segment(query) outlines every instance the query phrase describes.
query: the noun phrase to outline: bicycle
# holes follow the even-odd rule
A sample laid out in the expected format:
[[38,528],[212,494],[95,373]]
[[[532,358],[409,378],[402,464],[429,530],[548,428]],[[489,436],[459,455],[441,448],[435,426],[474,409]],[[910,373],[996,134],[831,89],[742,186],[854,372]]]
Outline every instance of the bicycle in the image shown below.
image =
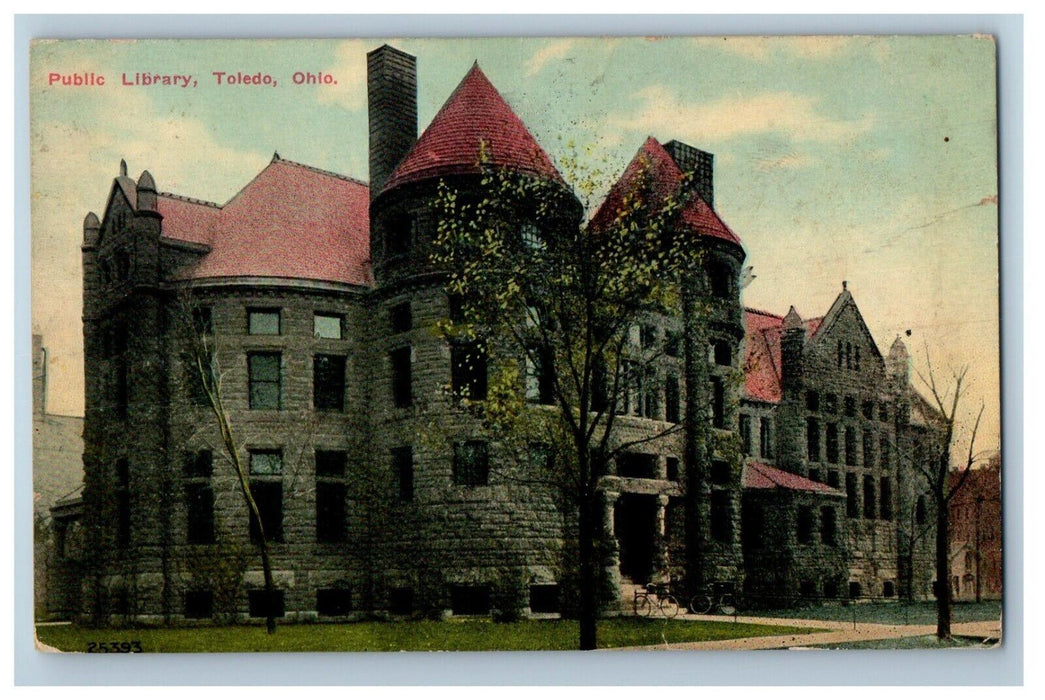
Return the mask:
[[737,609],[732,592],[723,591],[712,595],[706,595],[698,594],[692,597],[689,602],[688,607],[689,612],[696,614],[709,614],[714,610],[719,613],[725,615],[731,615],[735,614]]
[[654,610],[659,610],[660,614],[667,619],[671,619],[677,616],[681,610],[680,602],[671,594],[669,585],[649,583],[643,589],[635,591],[633,605],[635,615],[648,617],[652,615]]

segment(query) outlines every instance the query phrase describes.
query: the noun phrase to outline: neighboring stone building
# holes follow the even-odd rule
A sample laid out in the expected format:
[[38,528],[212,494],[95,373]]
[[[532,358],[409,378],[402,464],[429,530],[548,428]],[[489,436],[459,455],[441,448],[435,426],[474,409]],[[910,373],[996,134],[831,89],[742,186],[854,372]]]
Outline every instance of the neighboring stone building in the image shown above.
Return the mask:
[[67,616],[71,602],[65,599],[71,589],[69,578],[75,578],[75,572],[69,572],[62,562],[76,558],[76,533],[71,533],[67,542],[66,529],[67,518],[54,512],[55,507],[65,508],[77,502],[83,479],[83,417],[48,414],[46,404],[48,362],[42,336],[35,333],[32,337],[34,544],[35,613],[39,620],[53,614]]
[[950,502],[951,585],[954,599],[964,601],[1002,598],[1002,584],[1001,455],[993,454],[984,466],[971,470],[963,482],[960,472],[951,472],[951,489],[958,489]]
[[[196,619],[261,617],[267,611],[247,513],[188,350],[192,339],[206,340],[271,546],[279,615],[295,620],[342,619],[369,612],[559,612],[570,588],[568,510],[546,486],[525,478],[527,462],[543,458],[540,444],[521,460],[487,437],[454,397],[462,390],[481,399],[487,386],[486,361],[469,342],[449,342],[432,328],[455,313],[427,253],[435,227],[431,201],[441,179],[465,191],[479,186],[481,148],[495,165],[544,180],[561,190],[565,202],[553,227],[578,227],[582,209],[548,157],[476,64],[418,139],[415,58],[386,46],[369,53],[370,184],[276,157],[224,206],[159,191],[149,171],[133,181],[122,163],[102,217],[86,215],[83,246],[86,401],[83,509],[86,563],[80,615],[99,621],[169,623]],[[712,156],[675,140],[663,145],[650,138],[626,170],[603,209],[641,168],[659,188],[677,187],[684,171],[697,174],[679,224],[700,237],[706,264],[698,283],[707,299],[693,400],[709,407],[709,425],[698,427],[714,440],[690,483],[682,465],[685,435],[658,439],[622,456],[602,479],[606,580],[614,583],[604,602],[611,605],[622,584],[684,573],[697,562],[697,580],[759,595],[823,596],[896,594],[903,515],[909,511],[901,459],[908,417],[905,355],[883,360],[847,291],[815,322],[743,310],[740,300],[741,242],[713,211]],[[636,350],[660,357],[652,381],[636,384],[621,413],[621,440],[652,434],[679,421],[686,397],[678,315],[669,314],[634,329]]]

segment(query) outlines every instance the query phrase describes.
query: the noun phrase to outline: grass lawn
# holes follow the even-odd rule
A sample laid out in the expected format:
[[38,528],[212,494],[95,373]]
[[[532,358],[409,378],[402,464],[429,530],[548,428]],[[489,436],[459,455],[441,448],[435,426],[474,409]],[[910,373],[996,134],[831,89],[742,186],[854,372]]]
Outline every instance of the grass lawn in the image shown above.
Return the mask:
[[[40,642],[65,651],[87,651],[89,643],[138,641],[144,652],[345,651],[402,651],[574,650],[578,639],[578,624],[571,620],[528,620],[506,625],[480,619],[454,620],[440,622],[416,621],[286,625],[279,627],[275,635],[267,635],[263,626],[202,627],[198,628],[98,630],[69,625],[43,626],[36,628]],[[606,648],[727,639],[786,634],[804,634],[818,630],[770,625],[735,624],[730,621],[705,622],[638,618],[615,618],[600,621],[598,631],[599,648]]]
[[[853,605],[832,605],[814,606],[783,610],[749,611],[741,613],[764,617],[844,621],[862,622],[888,624],[936,624],[936,603],[929,601],[909,602],[897,600],[893,602],[860,603]],[[952,623],[997,620],[1001,618],[1001,601],[985,601],[981,603],[955,603],[952,607]]]

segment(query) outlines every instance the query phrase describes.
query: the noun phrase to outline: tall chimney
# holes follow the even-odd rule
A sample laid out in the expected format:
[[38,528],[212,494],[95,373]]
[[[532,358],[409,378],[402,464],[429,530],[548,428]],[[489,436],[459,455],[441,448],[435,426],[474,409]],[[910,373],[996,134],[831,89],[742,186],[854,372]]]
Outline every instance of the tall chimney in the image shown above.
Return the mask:
[[693,174],[692,188],[710,207],[714,208],[713,183],[713,165],[714,155],[679,141],[673,140],[663,145],[665,149],[683,172]]
[[42,335],[33,333],[32,338],[32,388],[33,410],[35,414],[46,414],[47,375],[47,350],[43,345]]
[[371,201],[379,194],[395,168],[408,152],[417,139],[417,99],[416,58],[390,46],[384,45],[367,54],[369,134],[369,188]]

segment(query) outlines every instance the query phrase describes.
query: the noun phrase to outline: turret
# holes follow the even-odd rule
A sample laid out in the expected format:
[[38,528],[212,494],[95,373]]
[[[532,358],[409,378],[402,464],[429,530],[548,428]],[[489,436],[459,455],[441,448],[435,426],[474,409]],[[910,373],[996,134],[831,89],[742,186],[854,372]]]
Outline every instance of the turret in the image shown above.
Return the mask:
[[901,388],[907,385],[909,381],[909,355],[906,347],[898,334],[890,349],[886,363],[888,375],[896,387]]
[[93,212],[89,212],[86,216],[83,222],[83,249],[92,249],[97,245],[100,232],[101,225],[97,215]]

